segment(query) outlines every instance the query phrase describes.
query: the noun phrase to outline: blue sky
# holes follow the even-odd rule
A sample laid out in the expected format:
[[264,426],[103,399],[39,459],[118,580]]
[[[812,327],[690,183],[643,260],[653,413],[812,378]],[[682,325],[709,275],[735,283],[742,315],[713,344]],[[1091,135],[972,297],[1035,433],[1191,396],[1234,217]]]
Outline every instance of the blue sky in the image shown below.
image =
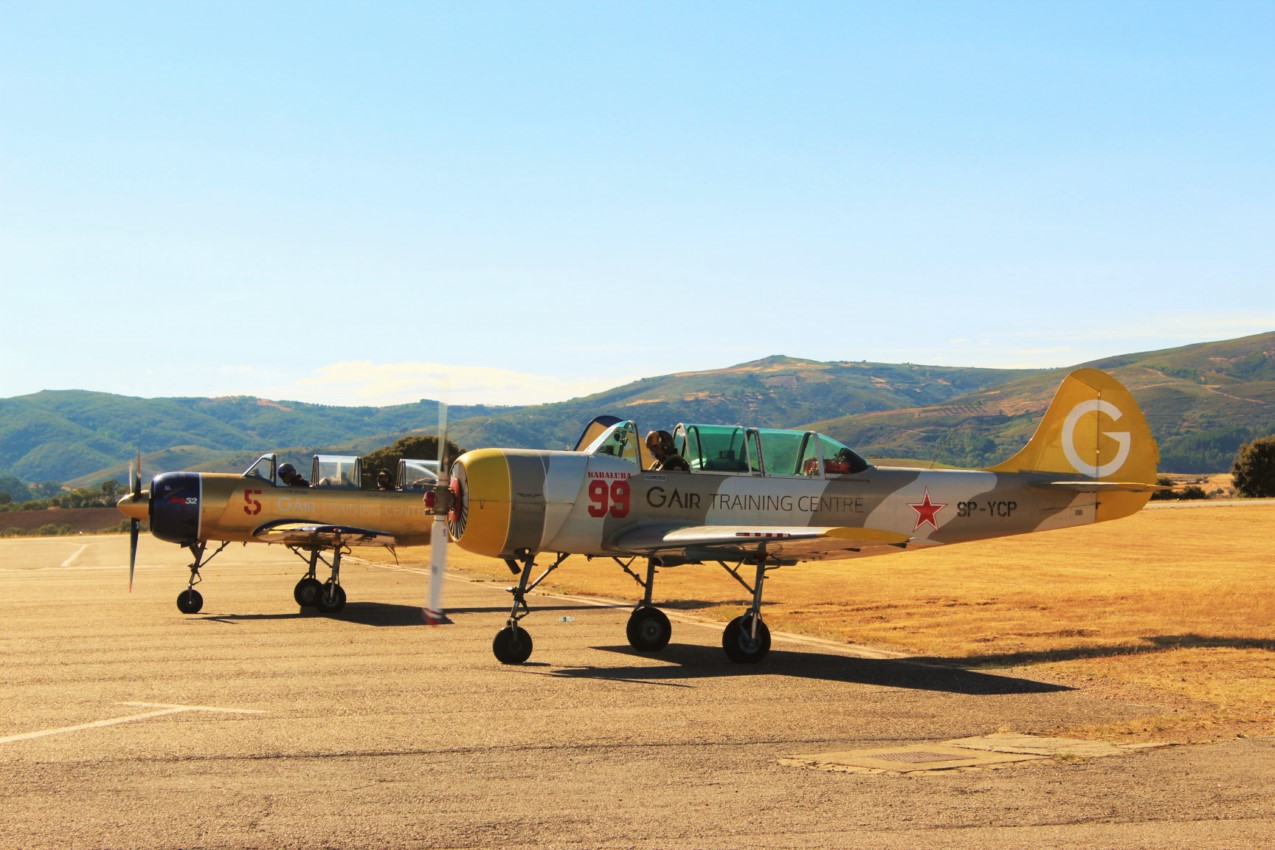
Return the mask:
[[525,403],[565,399],[651,375],[722,367],[769,355],[973,366],[1068,366],[1098,357],[1275,331],[1275,2],[881,2],[53,3],[8,1],[0,4],[0,274],[5,322],[0,338],[0,397],[71,387],[142,396],[245,394],[337,404],[389,404],[444,395],[454,402]]

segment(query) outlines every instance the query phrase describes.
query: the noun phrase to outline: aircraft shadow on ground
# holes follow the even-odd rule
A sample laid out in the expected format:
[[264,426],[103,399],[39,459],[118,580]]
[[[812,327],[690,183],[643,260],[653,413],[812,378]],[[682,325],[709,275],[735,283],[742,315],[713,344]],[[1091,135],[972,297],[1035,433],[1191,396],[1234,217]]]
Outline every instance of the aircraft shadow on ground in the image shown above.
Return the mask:
[[1199,636],[1194,634],[1143,636],[1140,643],[1128,643],[1110,646],[1073,647],[1027,652],[1018,652],[956,657],[918,657],[909,659],[917,663],[940,665],[963,669],[1013,667],[1086,659],[1114,657],[1163,652],[1189,648],[1217,648],[1254,649],[1275,652],[1275,641],[1267,639]]
[[[1019,678],[918,663],[914,660],[864,659],[840,655],[780,650],[774,650],[759,664],[737,664],[726,659],[720,647],[671,644],[655,657],[666,664],[608,668],[590,667],[554,670],[551,675],[569,678],[583,678],[644,683],[668,683],[697,678],[718,678],[729,675],[780,676],[972,695],[993,695],[1046,693],[1074,690],[1065,686]],[[595,648],[631,656],[637,654],[626,645]]]
[[[248,614],[209,614],[199,618],[204,621],[234,624],[241,622],[284,620],[321,617],[335,621],[378,627],[399,627],[410,626],[419,627],[425,624],[422,606],[414,606],[373,602],[350,602],[337,614],[325,614],[309,607],[290,613]],[[442,625],[451,623],[451,616],[466,614],[508,614],[510,606],[494,606],[449,609]],[[537,605],[536,611],[594,611],[598,606],[564,602],[556,605]]]

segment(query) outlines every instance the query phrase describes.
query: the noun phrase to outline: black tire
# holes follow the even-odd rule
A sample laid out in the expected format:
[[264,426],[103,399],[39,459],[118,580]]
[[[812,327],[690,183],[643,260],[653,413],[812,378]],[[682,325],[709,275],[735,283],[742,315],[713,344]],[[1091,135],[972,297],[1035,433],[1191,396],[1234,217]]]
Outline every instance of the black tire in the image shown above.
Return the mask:
[[315,578],[306,577],[300,580],[294,589],[294,599],[300,607],[317,607],[324,588],[323,584]]
[[493,641],[493,651],[497,659],[503,664],[521,664],[529,658],[532,652],[533,644],[532,638],[528,632],[516,627],[506,627],[497,633]]
[[333,583],[323,585],[317,601],[317,607],[321,612],[331,614],[339,613],[346,604],[346,593],[340,585]]
[[197,613],[202,609],[203,601],[202,595],[197,591],[193,589],[187,589],[179,594],[177,601],[177,605],[180,611],[185,614],[193,614]]
[[646,606],[636,609],[630,616],[626,629],[628,640],[633,648],[642,652],[658,652],[666,647],[671,637],[671,624],[666,615],[657,608]]
[[723,634],[723,648],[729,659],[737,663],[755,663],[761,661],[768,653],[771,643],[769,630],[764,621],[758,621],[756,638],[751,637],[751,615],[746,615],[736,618],[729,623]]

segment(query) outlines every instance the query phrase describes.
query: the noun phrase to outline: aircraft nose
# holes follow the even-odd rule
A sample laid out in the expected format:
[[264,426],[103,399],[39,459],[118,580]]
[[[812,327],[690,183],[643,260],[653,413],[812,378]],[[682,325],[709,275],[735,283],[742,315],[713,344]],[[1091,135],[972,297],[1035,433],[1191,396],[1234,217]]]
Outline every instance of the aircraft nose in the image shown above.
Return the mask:
[[452,470],[453,491],[456,498],[454,518],[449,521],[450,536],[463,548],[479,554],[498,556],[504,553],[511,520],[510,495],[511,491],[509,465],[504,453],[495,449],[483,449],[469,452],[459,458]]
[[131,519],[144,520],[148,519],[149,501],[149,491],[143,490],[139,495],[127,494],[120,498],[117,503],[117,509],[127,517]]

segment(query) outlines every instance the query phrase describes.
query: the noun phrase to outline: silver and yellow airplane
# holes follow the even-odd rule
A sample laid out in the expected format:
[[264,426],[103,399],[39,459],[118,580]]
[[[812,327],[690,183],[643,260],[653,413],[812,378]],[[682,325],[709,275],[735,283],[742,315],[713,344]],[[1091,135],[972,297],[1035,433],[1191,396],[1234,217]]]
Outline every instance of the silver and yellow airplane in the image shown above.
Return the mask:
[[[532,653],[532,639],[519,623],[529,611],[525,596],[571,554],[613,558],[645,591],[627,623],[628,640],[639,651],[659,651],[670,641],[670,621],[652,602],[656,569],[683,564],[720,563],[751,595],[751,605],[724,629],[722,644],[730,660],[755,663],[767,654],[771,636],[762,616],[763,586],[768,570],[806,560],[841,559],[1116,520],[1140,510],[1155,489],[1158,448],[1132,395],[1108,373],[1084,368],[1065,377],[1029,444],[1010,459],[986,470],[874,467],[840,442],[816,432],[730,426],[679,425],[671,436],[689,471],[658,469],[634,422],[596,419],[573,451],[482,449],[463,454],[427,498],[436,514],[446,511],[449,538],[470,552],[502,558],[519,577],[507,626],[498,633],[492,647],[501,663],[523,663]],[[533,581],[532,568],[539,553],[553,553],[552,562]],[[645,558],[645,576],[631,565]]]
[[[232,542],[259,542],[283,544],[308,563],[308,570],[293,590],[296,603],[333,614],[345,606],[346,594],[340,583],[341,557],[355,546],[404,546],[429,544],[431,537],[431,516],[422,503],[422,494],[437,483],[437,462],[400,461],[395,489],[384,491],[361,490],[361,459],[355,456],[314,455],[310,482],[299,476],[290,464],[279,464],[275,454],[262,455],[244,474],[169,472],[154,477],[148,490],[141,489],[140,456],[136,471],[130,470],[131,492],[119,500],[118,509],[131,519],[130,590],[133,582],[140,521],[148,518],[153,536],[189,549],[193,557],[188,586],[176,600],[182,613],[197,613],[204,602],[195,585],[201,581],[200,570]],[[327,581],[320,581],[315,574],[321,560],[331,569]],[[208,555],[209,542],[221,543]],[[331,554],[330,564],[321,557],[325,551]]]

